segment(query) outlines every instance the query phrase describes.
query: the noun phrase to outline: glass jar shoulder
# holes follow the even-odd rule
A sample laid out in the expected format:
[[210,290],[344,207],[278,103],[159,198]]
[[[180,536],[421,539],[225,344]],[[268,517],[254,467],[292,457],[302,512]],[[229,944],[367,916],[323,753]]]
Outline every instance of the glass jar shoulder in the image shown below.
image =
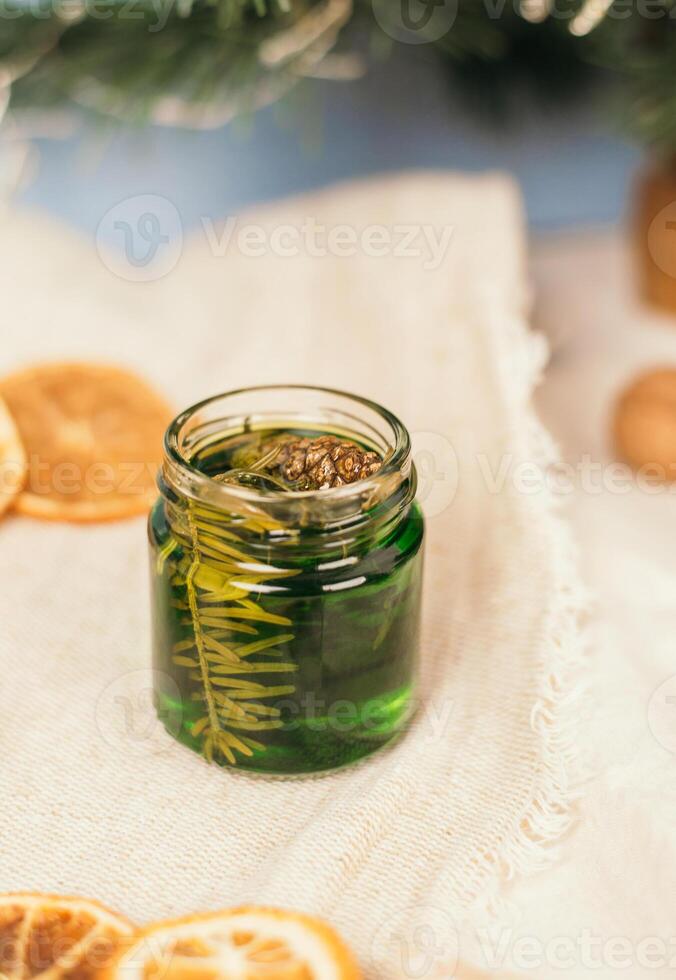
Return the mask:
[[[395,548],[399,556],[407,556],[417,551],[421,545],[424,533],[424,520],[422,511],[417,501],[413,501],[406,516],[398,523],[394,531],[382,541],[376,544],[376,549]],[[148,522],[148,535],[151,545],[161,547],[171,539],[172,532],[167,519],[165,501],[162,496],[158,497],[150,512]]]
[[[305,554],[302,546],[294,546],[293,552],[280,545],[267,549],[265,564],[281,570],[288,569],[294,573],[288,580],[276,580],[274,592],[279,596],[288,591],[296,593],[301,590],[307,593],[346,590],[389,577],[411,561],[420,552],[424,534],[424,519],[419,505],[414,501],[392,531],[381,538],[354,546],[348,543],[340,547],[332,547],[322,554]],[[148,533],[151,546],[156,554],[173,559],[184,555],[184,549],[174,535],[167,519],[165,501],[160,497],[151,511],[148,523]],[[212,564],[207,556],[200,556],[206,566]],[[242,567],[251,565],[247,560]]]

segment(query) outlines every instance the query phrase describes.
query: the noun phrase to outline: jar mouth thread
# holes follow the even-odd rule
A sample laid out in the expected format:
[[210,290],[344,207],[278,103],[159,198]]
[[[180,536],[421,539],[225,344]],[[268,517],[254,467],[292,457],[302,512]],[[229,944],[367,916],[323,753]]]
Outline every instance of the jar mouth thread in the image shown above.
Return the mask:
[[[240,389],[206,399],[188,408],[174,419],[165,434],[165,458],[162,474],[164,483],[179,497],[186,497],[218,510],[253,517],[265,514],[282,526],[342,524],[400,494],[402,484],[413,483],[409,433],[396,416],[373,401],[336,390],[302,385],[276,385]],[[375,474],[349,484],[323,489],[260,489],[216,481],[195,464],[196,456],[232,436],[249,431],[304,427],[329,433],[339,432],[347,439],[358,441],[382,456],[383,464]],[[403,496],[413,499],[415,486]]]

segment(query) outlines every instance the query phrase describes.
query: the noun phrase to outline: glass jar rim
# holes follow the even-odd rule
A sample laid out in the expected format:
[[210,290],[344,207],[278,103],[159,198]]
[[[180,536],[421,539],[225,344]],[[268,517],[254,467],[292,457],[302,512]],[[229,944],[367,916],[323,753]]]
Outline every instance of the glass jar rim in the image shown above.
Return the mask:
[[[338,389],[302,384],[271,384],[234,389],[208,397],[188,407],[175,417],[166,430],[164,441],[165,459],[165,473],[170,482],[179,492],[198,499],[210,498],[216,506],[220,500],[225,508],[228,501],[238,500],[243,506],[259,507],[271,504],[309,503],[320,499],[323,506],[343,506],[351,500],[375,495],[383,499],[382,490],[399,478],[407,477],[411,467],[411,446],[409,433],[397,416],[373,400]],[[251,488],[217,481],[198,468],[181,449],[181,435],[187,423],[201,411],[221,401],[240,396],[279,392],[283,391],[321,394],[343,399],[372,412],[387,424],[392,435],[392,447],[385,455],[380,469],[370,477],[337,487],[320,490],[284,490]]]

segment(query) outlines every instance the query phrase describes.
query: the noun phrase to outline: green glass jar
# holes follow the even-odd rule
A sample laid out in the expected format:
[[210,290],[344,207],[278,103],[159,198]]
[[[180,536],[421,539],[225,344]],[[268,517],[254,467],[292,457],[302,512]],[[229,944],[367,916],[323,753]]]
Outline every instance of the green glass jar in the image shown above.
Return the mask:
[[[167,430],[159,498],[149,518],[156,709],[173,735],[210,761],[256,773],[287,776],[320,772],[351,764],[390,742],[404,730],[414,708],[422,570],[423,518],[415,497],[416,480],[407,431],[391,413],[367,400],[320,388],[282,386],[241,390],[210,399],[183,412]],[[239,477],[238,460],[256,458],[256,448],[281,439],[316,439],[327,435],[380,456],[380,469],[365,478],[327,489],[297,489],[258,469]]]

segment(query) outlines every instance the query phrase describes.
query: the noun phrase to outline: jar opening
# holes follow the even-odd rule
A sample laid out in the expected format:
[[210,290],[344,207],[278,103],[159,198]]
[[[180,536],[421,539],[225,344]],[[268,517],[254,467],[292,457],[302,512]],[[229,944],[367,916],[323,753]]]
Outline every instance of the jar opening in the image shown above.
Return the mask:
[[[405,427],[392,413],[370,400],[334,390],[308,386],[284,386],[278,385],[243,389],[212,397],[185,410],[172,423],[166,433],[163,476],[167,484],[178,494],[225,511],[267,512],[279,517],[283,512],[285,525],[297,521],[305,525],[343,520],[391,497],[411,477],[410,440]],[[297,489],[271,486],[255,487],[219,482],[208,471],[204,461],[216,455],[224,444],[243,434],[264,433],[270,429],[338,435],[378,454],[383,463],[376,473],[351,483],[320,489]]]

